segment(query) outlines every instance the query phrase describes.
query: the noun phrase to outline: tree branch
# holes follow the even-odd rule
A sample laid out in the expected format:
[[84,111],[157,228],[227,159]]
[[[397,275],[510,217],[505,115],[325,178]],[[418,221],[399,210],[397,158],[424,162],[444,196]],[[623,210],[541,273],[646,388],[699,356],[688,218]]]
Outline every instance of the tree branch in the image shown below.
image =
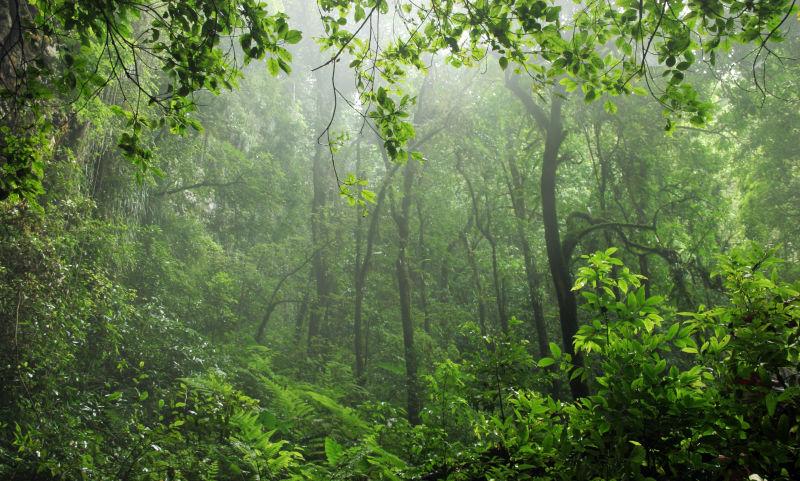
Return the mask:
[[608,221],[601,219],[596,219],[585,213],[579,212],[572,212],[567,219],[575,218],[579,218],[587,221],[591,225],[581,230],[567,233],[562,243],[562,249],[564,253],[564,258],[568,260],[571,258],[575,248],[580,241],[586,236],[595,231],[605,229],[611,229],[618,232],[624,229],[655,230],[653,225]]
[[291,277],[298,272],[310,262],[313,258],[324,246],[321,246],[313,251],[306,259],[297,266],[284,274],[276,285],[272,291],[263,317],[256,334],[256,341],[260,343],[262,339],[267,324],[275,308],[282,303],[295,301],[281,300],[276,300],[278,294],[284,283]]
[[520,83],[518,77],[506,74],[505,79],[505,86],[514,93],[524,105],[527,112],[535,121],[537,125],[542,131],[546,131],[549,124],[549,119],[547,114],[543,108],[534,102],[530,93],[526,92]]

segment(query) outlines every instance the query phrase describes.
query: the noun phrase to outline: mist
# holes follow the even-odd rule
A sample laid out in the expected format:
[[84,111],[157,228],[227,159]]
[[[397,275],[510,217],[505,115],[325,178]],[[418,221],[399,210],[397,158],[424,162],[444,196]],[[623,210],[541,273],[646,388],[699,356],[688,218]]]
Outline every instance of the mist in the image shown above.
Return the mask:
[[798,9],[794,2],[665,2],[455,1],[451,2],[190,0],[119,2],[10,1],[0,5],[0,235],[0,478],[10,480],[671,480],[797,480],[800,439],[800,145]]

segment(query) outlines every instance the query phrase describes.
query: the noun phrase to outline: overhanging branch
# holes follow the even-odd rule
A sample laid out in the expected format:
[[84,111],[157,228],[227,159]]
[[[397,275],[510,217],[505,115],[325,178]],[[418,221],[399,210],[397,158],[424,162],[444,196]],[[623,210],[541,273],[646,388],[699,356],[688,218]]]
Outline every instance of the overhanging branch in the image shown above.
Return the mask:
[[566,260],[571,259],[574,250],[578,243],[585,237],[595,231],[607,229],[613,230],[617,232],[621,232],[627,229],[655,231],[655,227],[651,225],[610,221],[594,218],[587,214],[579,212],[573,212],[567,218],[579,218],[587,221],[590,225],[584,229],[567,233],[562,244],[562,249]]

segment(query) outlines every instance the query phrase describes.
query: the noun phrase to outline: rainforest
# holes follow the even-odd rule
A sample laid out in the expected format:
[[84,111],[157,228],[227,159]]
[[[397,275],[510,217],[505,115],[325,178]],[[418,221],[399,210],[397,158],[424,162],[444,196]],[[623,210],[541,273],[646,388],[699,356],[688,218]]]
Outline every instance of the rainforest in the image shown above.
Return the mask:
[[790,0],[3,0],[0,11],[0,481],[585,481],[670,480],[771,481],[800,479],[800,8]]

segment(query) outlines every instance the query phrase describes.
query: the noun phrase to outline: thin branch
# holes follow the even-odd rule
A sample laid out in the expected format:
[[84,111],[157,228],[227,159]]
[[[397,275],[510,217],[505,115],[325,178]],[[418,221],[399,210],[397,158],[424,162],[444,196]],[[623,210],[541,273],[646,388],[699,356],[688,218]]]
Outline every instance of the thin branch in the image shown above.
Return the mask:
[[376,2],[376,3],[359,26],[352,35],[348,38],[346,42],[342,44],[337,53],[324,63],[316,67],[311,70],[313,72],[323,68],[328,65],[337,61],[342,54],[346,48],[355,38],[360,32],[366,24],[370,21],[373,14],[377,9],[381,2]]

